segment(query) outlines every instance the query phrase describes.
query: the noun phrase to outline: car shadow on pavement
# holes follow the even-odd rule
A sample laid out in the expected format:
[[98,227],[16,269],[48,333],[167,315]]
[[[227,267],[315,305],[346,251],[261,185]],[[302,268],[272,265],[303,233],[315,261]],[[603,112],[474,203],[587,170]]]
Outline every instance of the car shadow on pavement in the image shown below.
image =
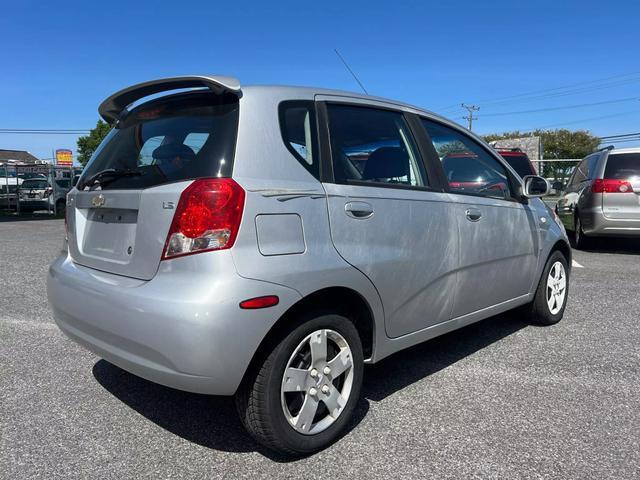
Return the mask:
[[587,247],[582,250],[592,253],[607,253],[633,255],[640,255],[640,238],[591,238]]
[[470,355],[530,325],[516,309],[487,319],[399,352],[377,363],[366,368],[362,394],[364,398],[374,401],[380,401],[392,394],[443,369],[448,367]]
[[[244,429],[236,413],[234,402],[231,397],[210,396],[185,392],[162,386],[129,373],[101,359],[93,366],[93,374],[100,385],[125,404],[162,428],[186,440],[211,449],[232,452],[247,452],[256,451],[276,462],[289,462],[297,459],[278,455],[260,446]],[[361,401],[357,404],[353,417],[344,435],[357,426],[369,411],[369,400],[378,401],[424,378],[513,333],[526,326],[516,313],[511,312],[494,317],[395,354],[379,363],[366,368]]]
[[64,217],[62,215],[56,216],[48,213],[42,214],[23,214],[19,215],[15,214],[5,214],[5,212],[0,212],[0,223],[11,222],[33,221],[62,219]]
[[[236,412],[233,397],[213,396],[186,392],[159,385],[129,373],[104,360],[100,360],[93,366],[93,375],[100,385],[125,404],[149,420],[168,431],[186,440],[208,448],[222,451],[242,453],[256,451],[276,462],[289,462],[297,459],[279,455],[259,445],[244,429]],[[353,417],[344,435],[352,430],[366,415],[370,404],[362,398],[355,408]]]

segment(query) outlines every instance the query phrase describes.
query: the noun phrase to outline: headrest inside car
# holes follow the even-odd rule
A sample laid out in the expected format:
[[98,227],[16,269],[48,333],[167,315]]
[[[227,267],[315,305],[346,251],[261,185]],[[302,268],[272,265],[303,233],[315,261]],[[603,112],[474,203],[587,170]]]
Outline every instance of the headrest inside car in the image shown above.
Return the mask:
[[399,178],[409,175],[409,159],[407,153],[398,147],[380,147],[371,153],[366,163],[363,175],[363,179],[368,180],[377,179]]
[[170,161],[178,157],[182,160],[189,161],[195,158],[195,152],[189,147],[181,143],[174,143],[170,144],[162,145],[154,150],[152,153],[153,159],[160,161]]

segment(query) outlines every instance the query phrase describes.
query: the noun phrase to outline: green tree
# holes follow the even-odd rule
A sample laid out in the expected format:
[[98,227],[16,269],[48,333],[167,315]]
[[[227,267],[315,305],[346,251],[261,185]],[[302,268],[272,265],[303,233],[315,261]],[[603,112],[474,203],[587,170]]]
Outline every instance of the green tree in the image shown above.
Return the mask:
[[77,143],[78,161],[84,166],[89,160],[91,156],[103,140],[113,127],[102,120],[98,120],[95,128],[92,129],[89,134],[78,138]]
[[[487,142],[502,139],[516,138],[525,137],[531,135],[541,137],[543,149],[543,154],[545,159],[564,159],[573,158],[580,159],[596,150],[601,140],[586,130],[571,131],[566,129],[558,129],[554,130],[536,130],[530,133],[525,133],[518,131],[507,132],[500,134],[491,134],[483,136]],[[578,162],[548,162],[544,164],[542,175],[548,178],[566,178]]]

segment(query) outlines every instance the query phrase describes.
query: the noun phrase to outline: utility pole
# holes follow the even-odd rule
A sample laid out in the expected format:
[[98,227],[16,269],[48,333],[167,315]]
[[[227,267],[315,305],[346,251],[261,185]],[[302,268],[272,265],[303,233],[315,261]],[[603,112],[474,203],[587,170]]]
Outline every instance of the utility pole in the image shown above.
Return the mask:
[[471,132],[473,123],[474,118],[478,117],[474,117],[473,112],[478,111],[479,111],[480,107],[473,105],[467,105],[461,102],[461,106],[466,109],[469,113],[469,114],[470,115],[462,117],[466,120],[468,120],[468,128]]

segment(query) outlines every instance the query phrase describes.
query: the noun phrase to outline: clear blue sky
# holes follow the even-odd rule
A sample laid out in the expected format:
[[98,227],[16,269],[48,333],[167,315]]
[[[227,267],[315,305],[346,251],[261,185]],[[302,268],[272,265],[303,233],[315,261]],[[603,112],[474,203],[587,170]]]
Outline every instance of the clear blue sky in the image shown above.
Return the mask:
[[[97,120],[97,104],[109,94],[130,84],[158,77],[192,73],[220,73],[238,77],[243,84],[256,83],[310,85],[351,90],[359,88],[332,50],[337,47],[372,94],[398,99],[445,114],[462,123],[460,102],[475,103],[481,107],[474,130],[483,133],[538,127],[587,128],[599,136],[640,131],[639,3],[631,1],[610,2],[545,0],[534,1],[356,2],[238,2],[184,1],[34,2],[25,0],[5,3],[0,18],[3,46],[0,50],[0,128],[92,128]],[[76,136],[0,134],[0,148],[25,149],[42,158],[51,157],[52,148],[75,148]],[[542,98],[516,97],[495,104],[495,99],[578,84],[570,90],[543,91]],[[578,108],[504,115],[495,114],[616,101]]]

